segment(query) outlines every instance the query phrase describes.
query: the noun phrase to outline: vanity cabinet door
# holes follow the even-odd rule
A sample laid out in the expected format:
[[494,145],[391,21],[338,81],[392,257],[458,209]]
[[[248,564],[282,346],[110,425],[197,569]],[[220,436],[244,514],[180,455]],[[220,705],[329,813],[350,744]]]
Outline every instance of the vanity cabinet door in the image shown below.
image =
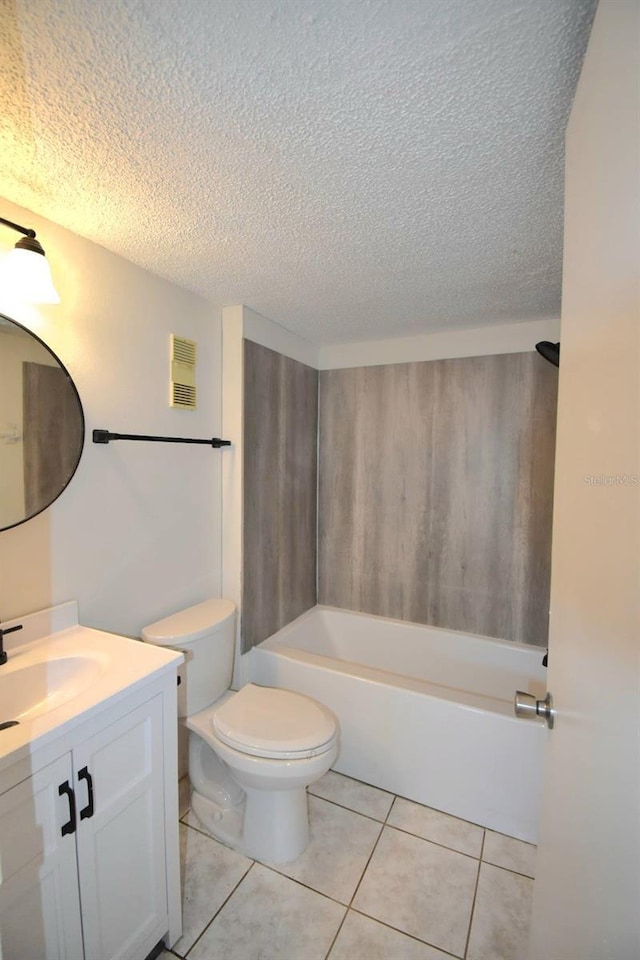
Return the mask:
[[162,695],[158,695],[74,749],[73,760],[78,823],[77,844],[84,938],[85,960],[107,960],[143,958],[167,931],[168,919],[164,824],[163,713]]
[[83,959],[83,949],[73,812],[71,755],[66,754],[0,796],[0,957],[4,960],[59,960],[63,958]]

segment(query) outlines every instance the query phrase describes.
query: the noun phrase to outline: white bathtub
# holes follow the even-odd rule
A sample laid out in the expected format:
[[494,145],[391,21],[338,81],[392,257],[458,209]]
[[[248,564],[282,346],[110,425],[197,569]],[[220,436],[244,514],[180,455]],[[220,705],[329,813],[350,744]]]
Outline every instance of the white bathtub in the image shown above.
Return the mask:
[[537,647],[317,606],[247,653],[247,678],[262,684],[288,688],[312,696],[332,709],[340,721],[341,747],[335,770],[445,812],[531,842],[537,842],[542,756],[547,731],[543,721],[517,720],[512,713],[516,688],[544,698],[547,673],[542,664],[543,651]]

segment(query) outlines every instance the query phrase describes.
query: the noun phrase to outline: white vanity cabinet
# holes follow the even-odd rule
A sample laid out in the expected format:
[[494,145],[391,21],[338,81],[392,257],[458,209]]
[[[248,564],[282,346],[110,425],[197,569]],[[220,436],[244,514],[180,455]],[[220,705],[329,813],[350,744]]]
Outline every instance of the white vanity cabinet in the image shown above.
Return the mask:
[[72,780],[71,755],[66,754],[0,796],[0,856],[2,867],[0,890],[0,955],[3,959],[53,957],[82,958],[83,949],[75,839],[73,835],[62,836],[61,827],[68,818],[68,804],[58,794],[59,785]]
[[92,716],[0,774],[0,953],[1,960],[143,960],[161,938],[173,943],[180,933],[179,871],[177,828],[176,711],[175,668]]
[[125,960],[139,955],[141,945],[149,944],[149,951],[168,929],[165,859],[165,829],[163,783],[162,696],[158,695],[73,750],[78,826],[76,839],[83,922],[85,960],[121,957]]

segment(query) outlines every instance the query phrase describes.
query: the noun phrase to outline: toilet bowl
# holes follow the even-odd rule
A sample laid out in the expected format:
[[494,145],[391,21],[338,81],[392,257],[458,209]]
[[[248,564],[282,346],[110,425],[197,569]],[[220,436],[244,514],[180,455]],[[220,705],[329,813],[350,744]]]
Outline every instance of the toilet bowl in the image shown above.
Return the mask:
[[193,788],[191,808],[210,834],[254,858],[279,863],[295,859],[307,846],[309,835],[306,787],[324,775],[334,762],[338,751],[335,721],[328,710],[309,698],[293,692],[247,684],[236,694],[186,719],[189,732],[189,772]]
[[237,692],[229,691],[233,665],[235,626],[235,606],[228,600],[209,600],[143,628],[143,640],[184,650],[186,661],[179,693],[179,714],[189,733],[189,769],[192,811],[209,834],[250,857],[277,864],[295,859],[306,848],[309,837],[307,788],[331,768],[338,754],[338,736],[335,716],[319,702],[292,691],[247,684]]

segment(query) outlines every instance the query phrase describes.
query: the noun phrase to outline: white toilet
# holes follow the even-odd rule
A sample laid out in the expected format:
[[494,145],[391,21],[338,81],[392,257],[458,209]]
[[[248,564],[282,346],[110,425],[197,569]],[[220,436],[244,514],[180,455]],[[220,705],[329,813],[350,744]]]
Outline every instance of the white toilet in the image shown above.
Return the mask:
[[143,628],[142,635],[145,641],[182,650],[187,663],[181,672],[182,682],[178,692],[180,717],[189,730],[189,774],[192,790],[192,810],[209,834],[250,857],[281,864],[294,859],[307,847],[309,832],[306,788],[328,772],[338,754],[337,724],[334,715],[316,700],[291,691],[248,684],[237,692],[230,691],[235,643],[235,605],[229,600],[210,599]]

